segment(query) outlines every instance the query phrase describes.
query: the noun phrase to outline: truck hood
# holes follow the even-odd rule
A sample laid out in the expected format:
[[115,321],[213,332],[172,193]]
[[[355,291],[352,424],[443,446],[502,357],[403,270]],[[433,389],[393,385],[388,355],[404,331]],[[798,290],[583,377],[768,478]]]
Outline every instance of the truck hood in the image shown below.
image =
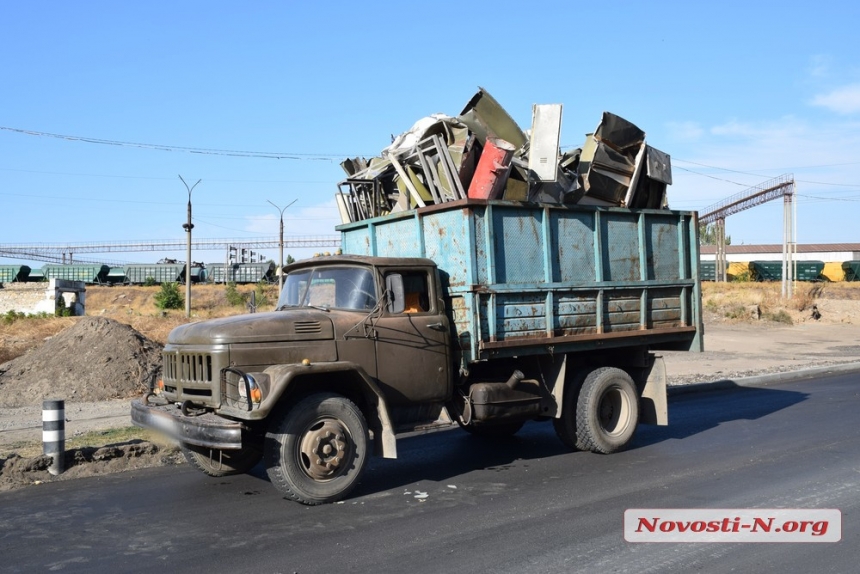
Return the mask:
[[334,333],[333,324],[327,313],[313,309],[290,309],[282,311],[240,315],[203,321],[179,326],[172,330],[168,337],[168,344],[195,345],[215,345],[241,343],[303,341],[333,339]]

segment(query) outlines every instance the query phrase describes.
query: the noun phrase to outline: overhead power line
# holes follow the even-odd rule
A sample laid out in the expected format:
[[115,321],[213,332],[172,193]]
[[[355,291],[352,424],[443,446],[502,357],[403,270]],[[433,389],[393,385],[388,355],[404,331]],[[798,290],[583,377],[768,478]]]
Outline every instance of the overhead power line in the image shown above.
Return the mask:
[[[678,158],[671,158],[675,161],[681,162],[717,170],[746,175],[761,177],[762,173],[747,172],[685,160]],[[672,166],[678,169],[705,177],[746,187],[746,184],[742,184],[731,180],[721,178],[693,170],[677,166]],[[805,180],[797,179],[796,182],[817,185],[821,185],[856,188],[860,186],[859,184],[835,183]],[[860,162],[849,162],[814,166],[808,166],[792,169],[809,169],[825,167],[834,167],[848,165],[856,165]],[[764,171],[774,171],[769,169]]]
[[16,128],[4,126],[0,126],[0,130],[4,130],[21,134],[41,137],[45,137],[96,144],[118,146],[133,147],[163,151],[177,151],[198,154],[271,159],[318,160],[328,161],[339,160],[350,156],[350,154],[316,154],[285,152],[273,152],[238,150],[232,150],[179,146],[123,141],[72,135],[67,135]]

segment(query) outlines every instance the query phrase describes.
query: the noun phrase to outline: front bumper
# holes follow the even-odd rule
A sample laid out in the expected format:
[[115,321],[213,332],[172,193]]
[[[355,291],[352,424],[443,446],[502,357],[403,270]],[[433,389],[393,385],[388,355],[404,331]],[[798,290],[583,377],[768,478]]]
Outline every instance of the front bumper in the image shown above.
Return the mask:
[[244,425],[239,422],[227,420],[210,412],[193,416],[183,414],[179,407],[173,404],[161,405],[151,405],[139,400],[134,400],[131,407],[131,419],[135,425],[161,432],[173,439],[181,442],[211,448],[237,450],[242,448],[242,437]]

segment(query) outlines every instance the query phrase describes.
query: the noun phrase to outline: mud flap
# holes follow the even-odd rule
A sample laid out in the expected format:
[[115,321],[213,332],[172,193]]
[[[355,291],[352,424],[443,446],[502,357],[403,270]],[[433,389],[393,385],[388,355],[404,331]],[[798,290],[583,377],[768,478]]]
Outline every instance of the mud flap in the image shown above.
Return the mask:
[[654,355],[652,366],[641,395],[640,402],[640,423],[664,426],[668,425],[667,380],[665,364],[662,356]]

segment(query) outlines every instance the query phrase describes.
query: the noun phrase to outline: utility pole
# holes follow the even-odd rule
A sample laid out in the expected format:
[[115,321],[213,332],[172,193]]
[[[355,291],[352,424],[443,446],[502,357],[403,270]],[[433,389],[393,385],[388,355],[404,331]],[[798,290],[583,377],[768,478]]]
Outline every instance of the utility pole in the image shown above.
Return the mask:
[[199,179],[193,186],[189,187],[181,175],[178,176],[186,188],[188,193],[187,214],[187,222],[182,226],[185,230],[187,234],[186,251],[186,291],[185,304],[186,318],[190,318],[191,312],[191,244],[192,239],[191,232],[193,228],[192,217],[191,195],[193,190],[202,180]]
[[268,199],[267,202],[274,206],[280,213],[280,224],[279,247],[279,291],[279,297],[283,288],[283,263],[284,231],[283,214],[286,209],[298,200],[294,200],[282,209]]

